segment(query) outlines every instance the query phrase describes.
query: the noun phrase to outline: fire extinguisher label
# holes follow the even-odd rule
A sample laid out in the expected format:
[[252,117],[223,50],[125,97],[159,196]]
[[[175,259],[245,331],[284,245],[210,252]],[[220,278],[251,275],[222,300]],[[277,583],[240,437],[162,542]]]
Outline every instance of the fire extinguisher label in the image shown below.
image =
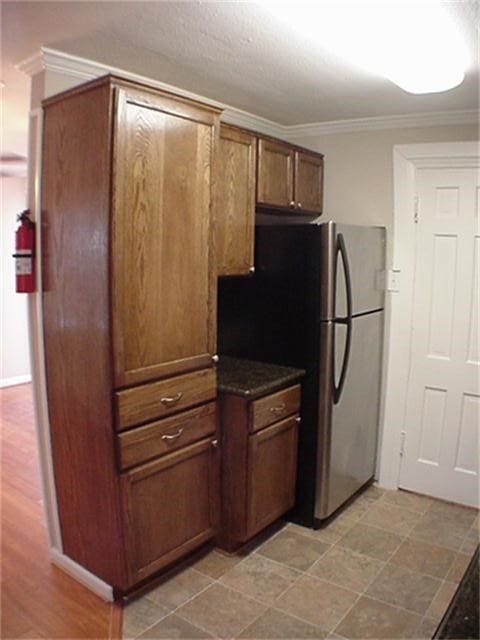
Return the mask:
[[32,262],[31,258],[16,258],[16,275],[32,275]]

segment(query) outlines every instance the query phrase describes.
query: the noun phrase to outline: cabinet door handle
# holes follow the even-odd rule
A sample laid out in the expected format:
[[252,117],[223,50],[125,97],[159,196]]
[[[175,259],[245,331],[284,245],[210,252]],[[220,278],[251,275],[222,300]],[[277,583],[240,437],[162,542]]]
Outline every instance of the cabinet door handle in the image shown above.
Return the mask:
[[293,201],[290,201],[290,206],[291,208],[295,208],[295,203],[296,205],[295,201],[291,200]]
[[286,407],[287,406],[283,403],[280,404],[280,405],[273,407],[270,408],[270,411],[275,414],[279,414],[284,412]]
[[218,439],[215,439],[211,441],[211,443],[212,447],[217,448],[218,448]]
[[302,203],[300,202],[298,202],[297,205],[298,208],[302,208]]
[[181,436],[183,432],[183,428],[181,428],[174,434],[165,434],[161,436],[161,439],[164,440],[169,441],[177,439]]
[[183,394],[182,392],[178,392],[175,396],[170,396],[162,397],[160,400],[161,403],[168,406],[174,404],[180,400],[182,398]]

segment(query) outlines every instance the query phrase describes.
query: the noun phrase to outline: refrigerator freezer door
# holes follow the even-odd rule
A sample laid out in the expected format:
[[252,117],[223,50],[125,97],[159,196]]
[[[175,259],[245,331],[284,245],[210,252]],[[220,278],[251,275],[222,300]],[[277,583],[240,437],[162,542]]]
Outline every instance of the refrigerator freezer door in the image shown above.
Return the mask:
[[[345,243],[350,271],[352,292],[352,315],[357,315],[384,307],[385,242],[385,229],[380,227],[366,227],[336,224],[336,233],[342,235]],[[340,255],[337,253],[335,266],[336,278],[335,317],[343,317],[347,314],[345,280],[343,267]]]
[[[318,465],[315,511],[315,518],[323,519],[329,516],[358,489],[374,476],[375,469],[379,413],[383,323],[383,311],[354,318],[352,325],[351,353],[344,387],[339,403],[335,405],[331,391],[333,384],[320,380],[320,384],[326,387],[321,389],[318,452]],[[323,323],[321,368],[327,372],[329,368],[329,358],[335,365],[329,376],[337,377],[342,365],[346,336],[346,326],[332,323]]]

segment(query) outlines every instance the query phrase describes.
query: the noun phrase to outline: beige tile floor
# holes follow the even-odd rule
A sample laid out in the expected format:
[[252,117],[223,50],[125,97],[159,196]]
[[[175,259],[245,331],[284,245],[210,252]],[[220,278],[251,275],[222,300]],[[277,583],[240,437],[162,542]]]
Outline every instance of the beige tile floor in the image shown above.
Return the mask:
[[431,638],[453,596],[479,540],[479,519],[477,511],[401,491],[385,491],[372,486],[326,528],[316,531],[288,523],[242,556],[228,556],[213,549],[125,607],[123,638],[143,638],[183,639],[206,638],[252,639],[337,638],[355,639],[366,638]]

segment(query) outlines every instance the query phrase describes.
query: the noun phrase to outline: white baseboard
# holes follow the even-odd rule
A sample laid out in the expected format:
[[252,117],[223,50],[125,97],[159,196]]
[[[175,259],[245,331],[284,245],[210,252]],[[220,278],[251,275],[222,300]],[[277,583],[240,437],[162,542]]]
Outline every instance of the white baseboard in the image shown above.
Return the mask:
[[50,551],[52,563],[56,565],[105,601],[112,602],[114,599],[112,586],[106,583],[67,556],[52,547]]
[[27,383],[31,382],[31,376],[29,373],[28,375],[24,375],[7,378],[0,379],[0,388],[18,385]]

